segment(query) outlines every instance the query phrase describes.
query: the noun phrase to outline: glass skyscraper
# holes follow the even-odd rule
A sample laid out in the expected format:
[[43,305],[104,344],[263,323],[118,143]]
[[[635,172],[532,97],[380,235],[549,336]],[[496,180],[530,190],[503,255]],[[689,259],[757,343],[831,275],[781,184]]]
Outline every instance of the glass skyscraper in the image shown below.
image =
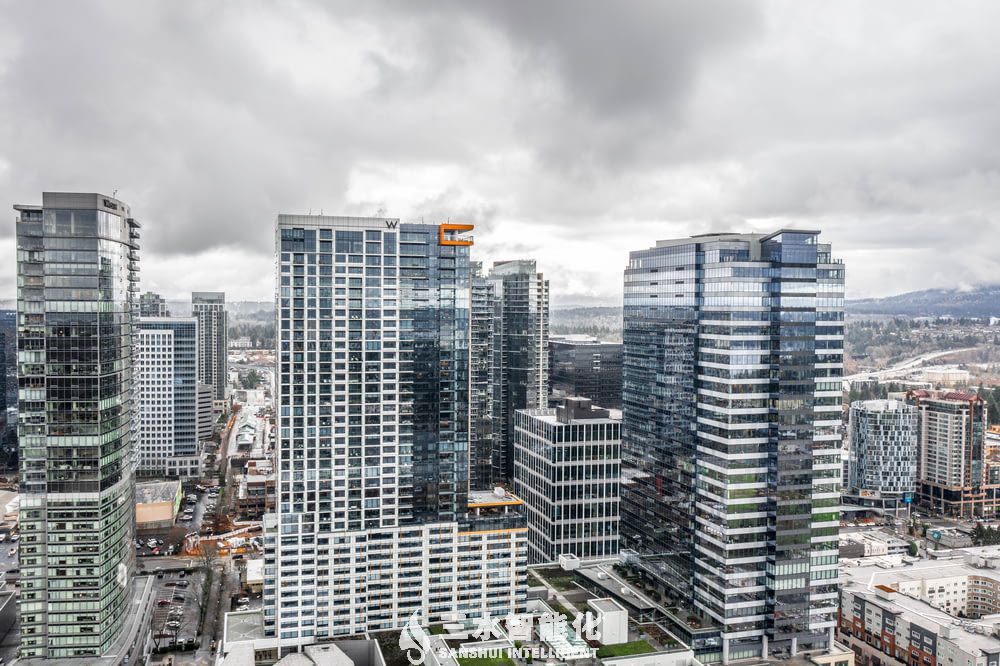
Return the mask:
[[547,407],[549,388],[549,282],[538,272],[535,260],[496,261],[487,277],[493,288],[494,310],[493,333],[493,417],[494,447],[492,459],[493,482],[512,481],[514,473],[515,412],[520,409],[541,408]]
[[482,504],[469,489],[470,240],[463,225],[406,224],[394,219],[282,215],[277,220],[278,281],[277,334],[277,515],[266,517],[264,633],[279,640],[279,650],[333,636],[402,627],[415,611],[423,622],[440,621],[448,614],[503,614],[523,605],[525,592],[526,529],[516,501]]
[[20,613],[21,657],[79,657],[92,659],[109,653],[128,622],[142,610],[133,604],[134,534],[135,401],[133,395],[133,326],[137,312],[138,226],[125,203],[100,194],[44,193],[41,206],[17,205],[18,328],[21,573]]
[[[629,561],[668,598],[666,605],[681,608],[700,624],[691,643],[701,661],[731,660],[823,648],[831,643],[837,607],[837,560],[841,464],[841,380],[843,364],[843,265],[831,257],[831,247],[818,241],[819,232],[782,230],[772,234],[715,234],[658,242],[655,247],[632,252],[625,274],[623,376],[623,455],[622,548]],[[678,623],[687,632],[693,621],[683,616]]]

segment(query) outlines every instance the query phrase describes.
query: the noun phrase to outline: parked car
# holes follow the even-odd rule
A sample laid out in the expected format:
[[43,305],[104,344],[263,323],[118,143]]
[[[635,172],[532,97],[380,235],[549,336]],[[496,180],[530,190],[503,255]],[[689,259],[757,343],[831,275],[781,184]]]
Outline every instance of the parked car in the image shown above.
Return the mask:
[[238,599],[237,600],[237,604],[242,605],[244,605],[249,604],[250,600],[248,597],[242,597]]
[[160,607],[168,606],[172,604],[172,601],[168,599],[161,599],[157,601],[157,605]]

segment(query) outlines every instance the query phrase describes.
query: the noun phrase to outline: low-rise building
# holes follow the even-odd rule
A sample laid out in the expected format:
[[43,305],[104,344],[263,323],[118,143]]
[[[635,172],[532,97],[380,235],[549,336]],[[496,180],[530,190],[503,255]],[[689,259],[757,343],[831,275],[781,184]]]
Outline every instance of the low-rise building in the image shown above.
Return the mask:
[[999,560],[968,553],[963,560],[907,562],[899,558],[880,558],[845,563],[842,579],[839,630],[843,642],[856,651],[864,664],[886,662],[886,656],[913,666],[939,665],[990,666],[1000,662],[1000,640],[997,636],[996,621],[974,619],[998,612],[994,590],[1000,588],[1000,574],[993,567]]
[[246,468],[247,473],[237,476],[238,483],[236,499],[236,507],[241,519],[246,520],[260,520],[265,513],[273,512],[275,507],[276,476],[272,473],[258,473],[256,465],[251,466],[255,461],[249,461]]
[[907,554],[909,547],[909,542],[885,530],[867,530],[859,532],[842,532],[839,536],[839,550],[841,558],[860,558]]
[[138,531],[154,531],[171,527],[176,519],[182,499],[182,492],[180,480],[170,480],[159,482],[147,482],[137,483],[135,489],[136,515],[136,525]]

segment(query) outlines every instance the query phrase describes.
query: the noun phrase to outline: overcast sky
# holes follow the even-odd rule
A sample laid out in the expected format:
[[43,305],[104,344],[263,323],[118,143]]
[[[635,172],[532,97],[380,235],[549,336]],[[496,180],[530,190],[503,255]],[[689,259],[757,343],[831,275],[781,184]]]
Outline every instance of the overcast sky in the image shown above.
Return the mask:
[[[113,2],[0,0],[0,203],[39,204],[42,190],[117,191],[143,223],[142,286],[176,299],[196,290],[225,290],[231,300],[273,298],[273,224],[277,213],[374,214],[476,224],[476,252],[482,260],[535,257],[551,281],[554,303],[619,302],[627,252],[666,238],[718,230],[766,231],[785,226],[819,229],[847,264],[849,297],[883,295],[910,290],[1000,282],[1000,38],[1000,2],[774,2],[470,1],[347,3],[324,1]],[[0,226],[1,297],[15,296],[13,222]]]

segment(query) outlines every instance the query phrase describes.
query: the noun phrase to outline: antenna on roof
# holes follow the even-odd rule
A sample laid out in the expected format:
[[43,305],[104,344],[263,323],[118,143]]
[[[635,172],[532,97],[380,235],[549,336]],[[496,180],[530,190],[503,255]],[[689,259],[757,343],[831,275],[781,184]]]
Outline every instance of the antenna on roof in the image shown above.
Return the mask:
[[116,198],[117,193],[118,189],[117,188],[113,190],[112,198]]

